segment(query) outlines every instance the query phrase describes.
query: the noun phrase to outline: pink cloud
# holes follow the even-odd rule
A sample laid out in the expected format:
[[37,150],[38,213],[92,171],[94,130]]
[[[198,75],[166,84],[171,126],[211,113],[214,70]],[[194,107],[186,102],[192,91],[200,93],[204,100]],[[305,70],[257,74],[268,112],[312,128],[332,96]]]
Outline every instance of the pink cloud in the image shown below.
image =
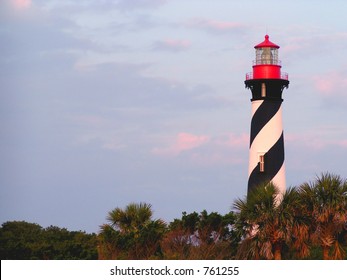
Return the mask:
[[328,144],[329,146],[329,140],[328,140],[324,137],[321,136],[323,135],[317,135],[316,131],[308,131],[308,132],[300,134],[285,134],[284,137],[285,142],[289,144],[287,145],[292,145],[304,147],[305,149],[318,151],[324,149]]
[[221,21],[212,20],[208,20],[203,23],[203,26],[210,27],[214,29],[221,30],[227,30],[231,29],[240,28],[242,25],[238,23],[233,22]]
[[[185,158],[195,164],[205,166],[230,164],[234,165],[243,164],[248,161],[248,153],[249,135],[245,134],[238,135],[232,133],[225,135],[214,137],[203,135],[195,135],[188,133],[179,133],[167,147],[152,149],[152,153],[159,156],[175,157],[185,152],[189,152]],[[200,148],[202,149],[195,149]]]
[[316,43],[316,39],[309,36],[304,36],[296,37],[298,36],[293,36],[288,38],[286,43],[284,43],[281,47],[281,51],[285,56],[294,55],[302,55],[303,53],[308,54],[312,54],[312,50],[317,42]]
[[30,0],[12,0],[13,5],[14,3],[15,8],[20,9],[25,9],[30,7],[32,3],[32,1]]
[[181,40],[171,39],[167,39],[165,40],[157,41],[154,45],[154,49],[158,50],[175,51],[173,52],[185,50],[189,48],[191,46],[191,42],[188,40]]
[[[316,60],[320,61],[324,58],[325,54],[330,54],[332,46],[335,52],[343,52],[345,49],[345,43],[347,39],[347,32],[334,32],[322,33],[322,30],[318,28],[309,28],[305,27],[299,27],[289,28],[287,34],[303,34],[300,36],[287,36],[283,38],[283,46],[281,43],[281,49],[282,57],[287,57],[287,62],[291,59],[302,59],[303,56],[307,58],[311,57]],[[322,42],[326,42],[323,45]]]
[[339,141],[339,145],[343,148],[347,149],[347,139]]
[[203,144],[204,144],[209,141],[209,137],[204,135],[202,136],[197,136],[192,134],[184,133],[179,133],[177,137],[176,146],[178,149],[178,150],[182,151],[192,149],[202,145]]
[[119,8],[126,11],[129,10],[134,10],[142,8],[149,9],[156,8],[160,6],[165,4],[168,1],[166,0],[123,0],[119,0],[117,4],[118,8]]
[[206,166],[217,165],[234,165],[245,164],[248,160],[248,155],[249,135],[245,133],[241,134],[229,133],[229,134],[216,137],[212,138],[209,142],[207,147],[201,152],[199,151],[195,152],[191,155],[191,159],[194,163]]
[[[290,145],[300,146],[306,148],[304,149],[318,151],[331,147],[342,147],[347,148],[347,139],[341,138],[343,139],[338,139],[338,136],[331,137],[336,128],[331,127],[331,128],[328,127],[324,128],[320,128],[315,131],[309,131],[305,133],[299,134],[285,134],[285,141]],[[322,133],[325,129],[326,133]]]
[[314,76],[313,79],[314,86],[317,90],[319,92],[323,95],[326,96],[336,96],[344,94],[345,90],[346,87],[347,89],[347,78],[346,74],[337,71],[334,71],[323,74]]
[[210,137],[205,135],[200,135],[200,136],[182,132],[178,134],[175,138],[173,142],[169,147],[163,148],[155,148],[151,151],[155,154],[160,155],[176,156],[185,151],[194,149],[203,145],[210,141]]
[[239,147],[247,147],[249,144],[249,135],[247,134],[235,135],[237,134],[230,133],[227,138],[227,140],[225,143],[227,146],[236,148]]
[[244,28],[244,25],[240,23],[228,21],[224,21],[208,19],[207,19],[196,18],[189,21],[188,21],[186,25],[190,27],[206,29],[206,30],[214,32],[219,32],[235,30],[239,30]]
[[338,145],[344,148],[347,148],[347,139],[343,140],[338,141]]

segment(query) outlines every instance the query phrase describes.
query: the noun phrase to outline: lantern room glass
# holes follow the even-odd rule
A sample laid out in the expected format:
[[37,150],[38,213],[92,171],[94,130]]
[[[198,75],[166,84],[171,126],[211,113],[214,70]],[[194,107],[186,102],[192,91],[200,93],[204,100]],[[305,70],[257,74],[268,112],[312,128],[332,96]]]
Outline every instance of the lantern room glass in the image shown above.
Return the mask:
[[262,65],[266,64],[273,65],[279,65],[278,56],[278,50],[277,48],[263,47],[261,48],[257,48],[256,51],[256,65]]

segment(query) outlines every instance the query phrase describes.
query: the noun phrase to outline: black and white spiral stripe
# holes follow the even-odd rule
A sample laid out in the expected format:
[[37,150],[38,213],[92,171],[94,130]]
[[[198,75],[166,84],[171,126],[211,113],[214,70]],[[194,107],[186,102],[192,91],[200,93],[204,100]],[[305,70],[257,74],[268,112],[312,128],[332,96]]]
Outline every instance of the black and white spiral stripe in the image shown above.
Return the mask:
[[[282,100],[252,100],[252,119],[251,124],[250,147],[248,192],[261,183],[265,181],[272,181],[278,188],[280,193],[284,192],[286,188],[285,177],[284,152],[284,145],[282,119]],[[263,155],[265,160],[265,165],[264,172],[260,172],[260,155]]]

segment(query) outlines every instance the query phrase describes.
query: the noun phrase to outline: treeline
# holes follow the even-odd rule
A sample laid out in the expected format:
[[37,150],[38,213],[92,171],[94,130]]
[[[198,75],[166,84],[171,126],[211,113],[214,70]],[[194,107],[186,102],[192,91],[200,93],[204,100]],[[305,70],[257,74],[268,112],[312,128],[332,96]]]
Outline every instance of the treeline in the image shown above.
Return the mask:
[[40,225],[23,222],[5,222],[0,229],[0,259],[180,259],[338,259],[346,259],[347,253],[347,181],[337,175],[326,173],[317,177],[314,181],[305,183],[295,188],[290,188],[283,194],[279,194],[276,187],[270,182],[260,185],[244,199],[237,199],[233,204],[233,211],[224,215],[214,212],[209,213],[205,210],[199,213],[182,213],[182,217],[167,224],[160,219],[153,219],[151,205],[146,203],[131,203],[123,209],[118,207],[110,211],[107,216],[107,223],[101,225],[99,234],[87,234],[83,232],[72,232],[55,227],[42,228]]
[[37,224],[23,221],[12,221],[2,224],[0,231],[0,257],[3,261],[7,259],[14,260],[76,260],[98,259],[97,248],[97,234],[90,234],[80,231],[68,231],[67,229],[54,226],[44,228]]
[[195,212],[188,214],[184,211],[181,219],[176,219],[167,226],[161,219],[153,220],[152,217],[151,205],[144,203],[139,204],[130,204],[124,209],[117,208],[109,212],[107,219],[109,223],[102,226],[98,238],[99,244],[98,251],[100,259],[212,259],[230,259],[234,258],[239,241],[240,240],[234,227],[236,216],[232,211],[224,216],[215,212],[209,213],[205,210],[200,213]]

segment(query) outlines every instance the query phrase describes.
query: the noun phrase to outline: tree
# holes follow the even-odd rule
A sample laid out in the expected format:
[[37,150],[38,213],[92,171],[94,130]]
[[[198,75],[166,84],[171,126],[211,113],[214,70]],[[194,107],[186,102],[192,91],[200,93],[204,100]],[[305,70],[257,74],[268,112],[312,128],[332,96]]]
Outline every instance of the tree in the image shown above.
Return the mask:
[[199,214],[195,212],[188,214],[183,211],[181,219],[175,219],[169,226],[169,230],[165,235],[161,244],[163,254],[165,259],[230,259],[233,255],[233,248],[235,248],[237,244],[234,239],[233,225],[235,220],[235,215],[231,212],[223,216],[215,212],[208,213],[205,209]]
[[345,256],[345,251],[343,247],[343,243],[346,242],[345,239],[347,220],[347,181],[342,179],[340,176],[328,173],[324,173],[313,182],[305,183],[300,186],[299,190],[301,202],[306,206],[305,209],[306,214],[313,218],[310,229],[312,243],[321,246],[323,253],[323,259],[343,259]]
[[292,246],[296,247],[298,256],[305,256],[309,253],[308,246],[306,242],[308,234],[308,221],[306,217],[301,216],[300,206],[297,191],[291,187],[284,193],[282,198],[278,201],[278,191],[275,185],[270,182],[266,182],[256,188],[243,200],[239,199],[235,201],[234,207],[238,212],[237,228],[242,239],[236,257],[243,259],[281,259],[285,250]]
[[56,226],[51,226],[44,229],[42,234],[41,253],[43,259],[53,259],[60,260],[64,259],[73,260],[80,260],[97,259],[97,240],[95,234],[86,234],[85,232],[77,231],[70,231],[65,228],[60,228]]
[[146,203],[142,203],[136,204],[137,203],[132,203],[126,206],[125,210],[118,207],[108,213],[107,219],[112,227],[113,227],[121,232],[126,233],[132,232],[136,233],[138,232],[149,223],[151,222],[152,214],[151,205]]
[[150,204],[142,203],[130,203],[124,210],[118,207],[108,213],[107,219],[109,223],[101,226],[101,231],[99,235],[99,258],[104,259],[142,259],[155,258],[160,252],[160,248],[159,243],[161,238],[165,231],[166,227],[165,223],[161,219],[153,220],[152,217],[153,213]]
[[10,221],[2,224],[2,226],[0,229],[0,256],[2,260],[8,259],[13,260],[20,260],[39,259],[37,247],[38,242],[42,237],[42,228],[40,225],[33,223],[28,223],[24,221]]
[[13,221],[4,223],[0,229],[0,255],[1,259],[23,260],[34,259],[81,259],[97,259],[96,240],[96,235],[78,231],[68,231],[67,229],[54,226],[43,228],[40,225],[23,221]]

